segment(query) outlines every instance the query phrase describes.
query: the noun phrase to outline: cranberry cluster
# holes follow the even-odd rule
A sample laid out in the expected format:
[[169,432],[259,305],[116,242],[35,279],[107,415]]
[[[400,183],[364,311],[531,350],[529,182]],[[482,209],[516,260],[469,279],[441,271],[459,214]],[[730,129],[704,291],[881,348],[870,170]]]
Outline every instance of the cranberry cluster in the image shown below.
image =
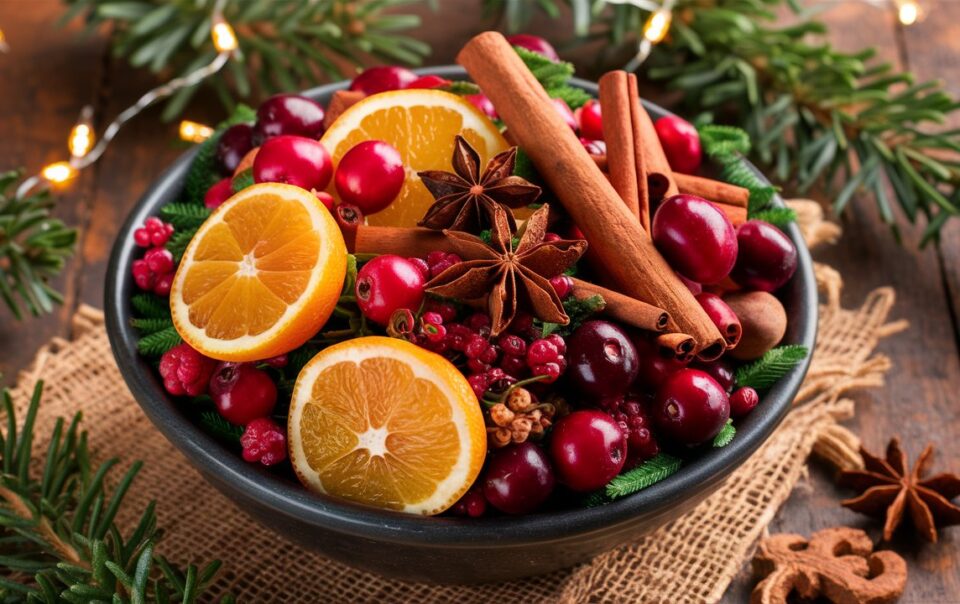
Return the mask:
[[173,279],[175,266],[173,255],[164,247],[174,232],[174,227],[155,217],[145,219],[144,225],[134,231],[134,240],[139,247],[148,248],[143,257],[132,262],[132,273],[136,284],[141,290],[150,291],[161,296],[169,295]]

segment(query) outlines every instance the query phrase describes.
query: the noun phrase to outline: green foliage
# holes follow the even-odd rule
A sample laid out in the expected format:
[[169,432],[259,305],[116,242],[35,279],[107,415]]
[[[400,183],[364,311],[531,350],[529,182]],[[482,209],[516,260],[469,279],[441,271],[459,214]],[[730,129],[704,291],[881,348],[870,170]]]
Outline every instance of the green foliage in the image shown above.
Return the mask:
[[763,181],[759,175],[744,161],[743,156],[750,152],[751,144],[749,134],[743,130],[735,127],[709,124],[698,128],[704,152],[708,157],[721,166],[723,180],[747,189],[750,193],[748,208],[748,218],[765,220],[781,227],[794,220],[797,216],[793,210],[772,206],[777,189]]
[[252,169],[247,169],[233,177],[231,184],[231,188],[234,194],[254,184],[254,179],[252,173]]
[[784,228],[790,223],[795,221],[797,217],[796,212],[791,208],[770,207],[762,210],[756,211],[750,214],[749,218],[757,220],[762,220],[780,228]]
[[160,215],[162,219],[174,225],[177,229],[186,228],[195,228],[200,226],[210,214],[210,210],[204,206],[192,203],[171,203],[162,207],[160,211]]
[[150,333],[141,338],[137,343],[138,350],[143,356],[159,357],[172,348],[183,342],[175,328],[171,325],[158,331]]
[[170,318],[170,312],[169,303],[166,299],[151,293],[140,293],[132,296],[131,303],[135,311],[144,318]]
[[22,306],[33,316],[52,312],[54,304],[62,303],[62,296],[48,282],[60,273],[66,261],[73,253],[76,240],[76,230],[65,226],[63,222],[51,216],[53,201],[49,191],[30,193],[22,198],[16,196],[15,187],[20,178],[20,173],[15,170],[0,174],[0,297],[16,319],[22,319]]
[[146,507],[133,531],[121,531],[115,520],[143,463],[135,462],[119,480],[109,475],[120,460],[110,458],[98,467],[91,464],[86,433],[80,430],[80,413],[69,422],[58,418],[43,457],[33,457],[34,430],[42,393],[42,381],[37,385],[20,425],[9,390],[2,393],[7,426],[0,443],[0,538],[8,555],[0,556],[0,598],[4,602],[58,603],[63,602],[193,602],[203,599],[221,564],[215,561],[201,567],[192,564],[183,569],[176,567],[157,553],[156,545],[161,538],[153,501]]
[[231,423],[226,420],[218,413],[214,411],[204,411],[199,415],[198,419],[201,426],[208,432],[217,438],[230,443],[239,443],[240,439],[244,432],[244,428]]
[[728,419],[728,421],[714,439],[711,445],[715,448],[721,448],[727,446],[734,438],[736,434],[736,429],[733,425],[732,420]]
[[782,345],[767,352],[759,359],[738,369],[736,373],[736,382],[739,387],[751,387],[757,390],[765,390],[777,382],[806,357],[808,353],[807,347],[800,345]]
[[[303,83],[313,83],[320,79],[340,79],[344,76],[339,66],[345,62],[359,65],[363,56],[369,55],[390,63],[419,64],[429,52],[429,46],[419,40],[397,33],[420,25],[419,16],[400,13],[395,9],[418,0],[226,0],[223,17],[235,28],[240,51],[221,72],[202,84],[184,89],[173,96],[164,109],[163,118],[168,120],[178,116],[201,85],[212,87],[226,106],[232,109],[235,98],[265,97],[273,92],[298,90]],[[114,55],[125,58],[132,66],[182,75],[212,61],[216,54],[210,35],[210,19],[216,0],[169,1],[162,0],[63,0],[68,7],[64,22],[80,14],[90,30],[110,29]]]
[[156,333],[164,330],[173,327],[173,323],[170,317],[156,318],[135,318],[131,319],[131,326],[141,332],[141,334],[148,335]]
[[176,263],[179,263],[189,244],[198,230],[197,226],[176,231],[171,237],[166,246],[167,250],[171,252]]
[[593,97],[581,89],[573,87],[568,84],[574,73],[574,66],[566,62],[555,62],[539,54],[520,47],[514,47],[519,56],[544,88],[551,98],[559,98],[563,100],[573,109],[580,107]]
[[555,333],[567,337],[584,322],[603,309],[606,303],[602,296],[595,295],[582,299],[578,299],[572,296],[563,301],[563,307],[570,320],[566,326],[547,322],[542,323],[542,338]]
[[678,471],[682,464],[682,460],[665,453],[661,453],[637,467],[621,474],[610,481],[605,488],[605,495],[610,499],[615,499],[635,493],[652,485],[668,477]]
[[213,134],[206,140],[199,145],[197,152],[188,172],[184,186],[184,194],[188,202],[195,204],[202,205],[206,191],[222,177],[217,166],[216,153],[217,145],[224,130],[235,124],[251,122],[255,120],[255,112],[250,107],[241,104],[236,106],[229,117],[218,125]]

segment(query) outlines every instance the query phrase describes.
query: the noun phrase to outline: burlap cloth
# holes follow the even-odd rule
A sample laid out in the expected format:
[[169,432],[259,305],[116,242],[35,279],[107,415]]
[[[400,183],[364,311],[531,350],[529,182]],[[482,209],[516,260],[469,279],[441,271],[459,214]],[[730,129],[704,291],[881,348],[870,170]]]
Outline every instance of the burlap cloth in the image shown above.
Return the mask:
[[[37,379],[47,382],[37,430],[37,450],[42,451],[54,418],[82,411],[96,457],[121,456],[127,464],[139,458],[147,462],[128,498],[126,522],[138,515],[149,500],[156,499],[160,525],[167,529],[159,551],[181,563],[221,559],[226,563],[212,591],[233,593],[243,602],[631,602],[658,603],[713,602],[719,600],[764,530],[800,478],[814,445],[836,431],[838,420],[852,416],[854,403],[842,396],[853,388],[881,385],[890,360],[874,352],[879,339],[902,328],[904,324],[885,322],[895,296],[890,288],[877,289],[855,310],[840,308],[841,277],[829,267],[817,265],[817,276],[823,293],[819,339],[809,374],[797,399],[796,406],[768,442],[732,476],[722,488],[687,515],[640,540],[600,556],[588,564],[546,576],[509,583],[477,587],[435,586],[389,580],[339,564],[293,545],[253,521],[210,486],[154,428],[131,397],[112,359],[100,311],[85,306],[75,315],[72,341],[56,339],[39,351],[32,368],[22,374],[14,397],[24,405]],[[812,244],[837,236],[836,227],[824,222],[818,206],[797,203],[805,238]]]

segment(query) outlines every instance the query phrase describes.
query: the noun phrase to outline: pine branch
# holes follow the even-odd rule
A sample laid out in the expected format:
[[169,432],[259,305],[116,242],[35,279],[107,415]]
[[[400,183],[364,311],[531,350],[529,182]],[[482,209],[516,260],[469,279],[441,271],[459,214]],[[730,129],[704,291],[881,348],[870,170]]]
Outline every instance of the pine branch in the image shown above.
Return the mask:
[[145,318],[170,318],[170,313],[169,301],[154,294],[146,293],[140,293],[131,296],[131,304],[138,314]]
[[171,326],[142,337],[137,343],[138,352],[145,356],[159,357],[172,348],[183,342],[175,328]]
[[76,231],[50,215],[54,202],[48,190],[28,194],[25,198],[15,197],[15,187],[20,178],[20,173],[16,171],[0,173],[0,297],[17,320],[22,319],[22,306],[33,316],[51,312],[54,305],[62,302],[62,296],[48,283],[62,271],[66,261],[73,253],[76,240]]
[[206,431],[218,438],[230,443],[239,443],[240,439],[244,431],[243,427],[232,424],[222,417],[219,413],[212,411],[205,411],[199,415],[199,421]]
[[728,419],[727,422],[722,429],[717,435],[712,442],[712,446],[715,448],[721,448],[727,446],[734,438],[736,434],[736,429],[733,425],[732,420]]
[[565,336],[569,336],[584,322],[603,309],[607,303],[601,295],[595,295],[582,299],[578,299],[572,296],[563,301],[564,310],[570,319],[568,325],[562,325],[546,322],[542,323],[541,332],[543,337],[556,333]]
[[605,489],[606,496],[611,499],[615,499],[632,494],[648,487],[668,477],[678,471],[682,463],[680,459],[665,453],[661,453],[638,466],[616,477],[609,482]]
[[[322,79],[340,79],[344,76],[339,66],[345,62],[359,65],[362,56],[369,55],[388,63],[420,64],[430,50],[427,44],[399,33],[421,24],[418,16],[398,13],[397,8],[419,0],[284,0],[226,0],[223,17],[235,28],[240,53],[226,68],[202,85],[214,89],[228,108],[232,109],[235,98],[265,97],[277,91],[292,91]],[[91,29],[109,26],[114,55],[125,58],[132,66],[182,75],[211,61],[216,53],[210,38],[209,20],[216,0],[196,0],[188,2],[171,2],[163,0],[62,0],[69,8],[63,22],[80,15]],[[197,85],[174,95],[165,108],[163,118],[167,120],[177,117],[201,85]]]
[[[192,602],[203,595],[219,568],[219,561],[206,565],[201,571],[191,564],[183,571],[155,553],[161,534],[156,522],[155,503],[148,504],[134,530],[125,535],[114,522],[142,464],[134,463],[112,489],[105,486],[111,470],[120,462],[114,458],[97,467],[91,466],[86,433],[80,431],[79,413],[67,424],[62,417],[56,423],[43,459],[33,458],[34,427],[40,405],[43,383],[37,383],[19,430],[15,407],[9,391],[3,392],[3,405],[8,425],[0,441],[0,539],[13,546],[14,555],[0,556],[0,597],[4,601],[23,601],[47,603],[108,601],[119,602]],[[36,476],[30,469],[40,468]]]
[[750,364],[740,367],[736,373],[736,382],[739,387],[751,387],[758,390],[765,390],[777,382],[809,355],[807,347],[800,345],[782,345],[767,352],[759,359]]
[[568,84],[574,73],[574,68],[572,64],[564,62],[555,62],[539,54],[520,47],[514,47],[519,56],[537,79],[551,98],[558,98],[563,100],[573,109],[579,108],[593,97],[581,89],[573,87]]
[[192,203],[170,203],[160,208],[160,214],[162,219],[172,224],[177,228],[197,228],[203,223],[210,214],[210,210],[204,206]]

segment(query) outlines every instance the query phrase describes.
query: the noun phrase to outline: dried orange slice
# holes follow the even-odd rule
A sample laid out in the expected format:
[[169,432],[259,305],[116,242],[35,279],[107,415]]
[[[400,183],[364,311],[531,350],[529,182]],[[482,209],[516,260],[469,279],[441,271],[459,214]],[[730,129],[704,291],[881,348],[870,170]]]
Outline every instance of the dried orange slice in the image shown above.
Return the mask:
[[483,415],[466,378],[447,359],[403,340],[374,336],[349,340],[322,350],[305,366],[298,377],[292,397],[288,421],[289,456],[299,478],[309,489],[373,506],[417,514],[434,515],[447,509],[467,491],[480,472],[487,446]]
[[[497,128],[484,114],[463,98],[444,91],[425,89],[412,89],[386,92],[370,96],[347,109],[322,136],[321,142],[330,153],[335,167],[345,153],[358,143],[368,140],[383,140],[399,150],[407,170],[406,181],[398,197],[386,209],[367,217],[367,223],[375,225],[412,227],[421,219],[434,200],[417,175],[417,171],[432,170],[451,171],[455,135],[460,134],[478,151],[484,167],[490,158],[510,147]],[[333,186],[327,191],[336,196]]]
[[287,352],[303,344],[321,328],[330,316],[340,295],[346,271],[346,247],[340,231],[333,218],[312,193],[291,185],[275,183],[262,183],[245,188],[218,207],[200,228],[185,251],[171,287],[170,302],[174,325],[183,339],[203,354],[219,360],[246,362],[267,358]]

